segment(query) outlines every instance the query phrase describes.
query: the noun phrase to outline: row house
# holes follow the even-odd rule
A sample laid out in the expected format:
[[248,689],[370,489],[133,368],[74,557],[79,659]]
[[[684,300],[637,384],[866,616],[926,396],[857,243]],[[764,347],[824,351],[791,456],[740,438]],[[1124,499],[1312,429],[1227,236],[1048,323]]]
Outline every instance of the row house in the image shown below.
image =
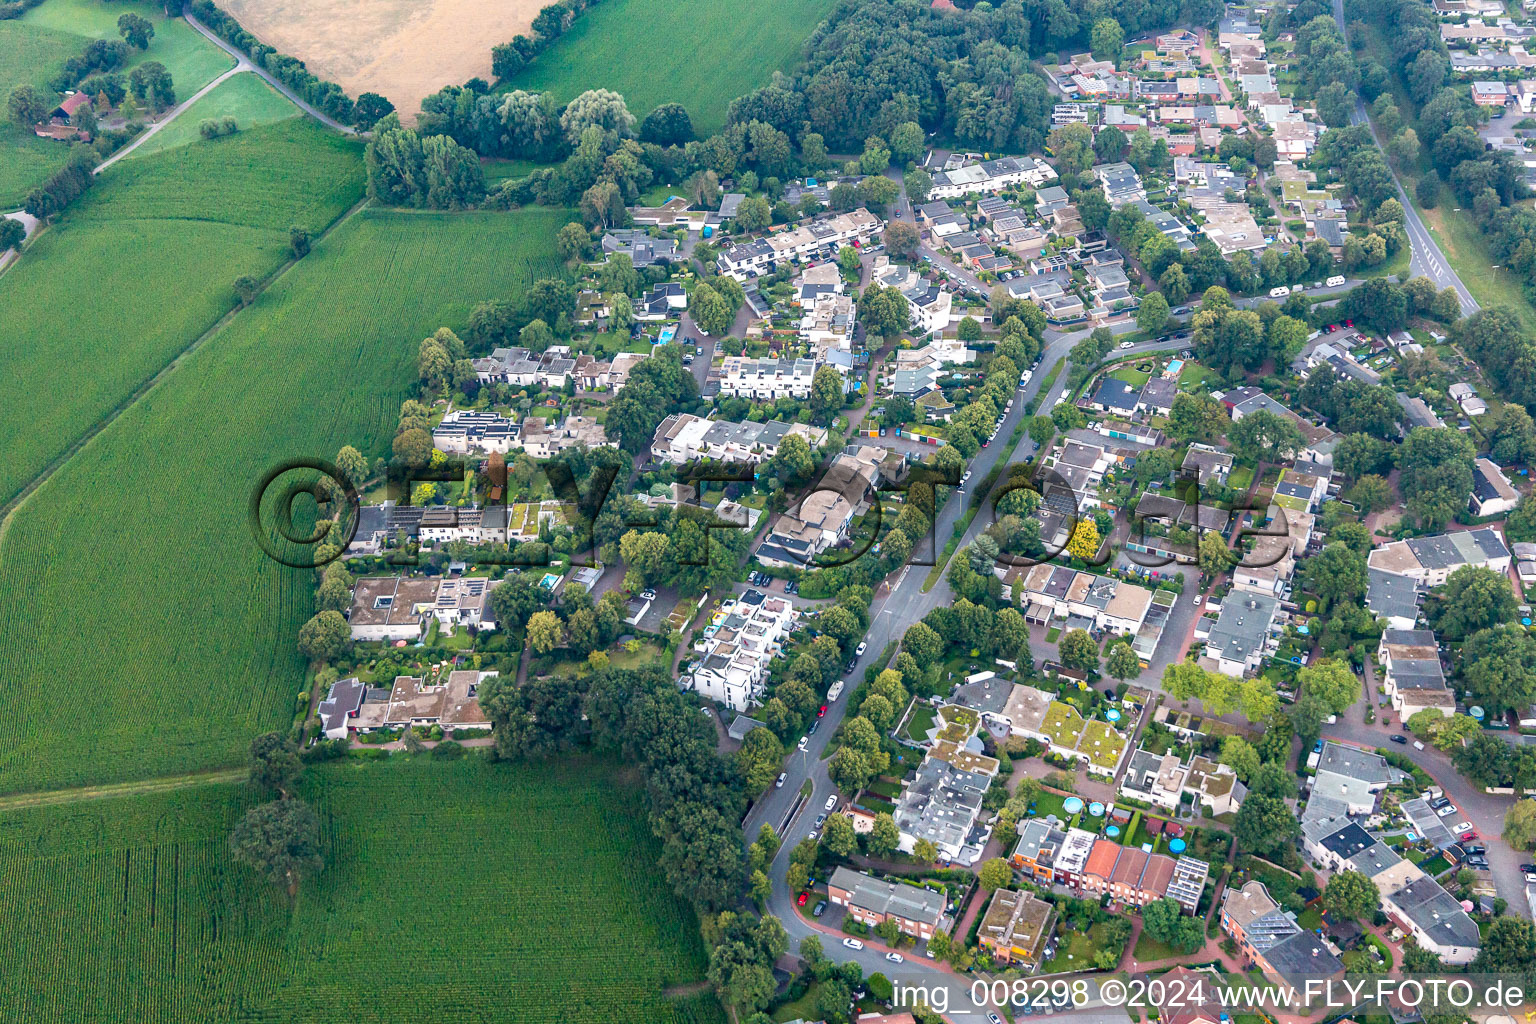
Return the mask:
[[1475,529],[1393,542],[1373,548],[1368,557],[1368,567],[1411,578],[1428,587],[1442,586],[1455,570],[1469,566],[1488,568],[1501,573],[1507,573],[1511,559],[1510,551],[1497,531],[1491,525]]
[[771,661],[782,651],[784,636],[792,626],[795,616],[793,606],[787,599],[768,597],[759,591],[749,590],[721,607],[701,639],[692,646],[701,657],[683,681],[685,687],[736,711],[744,711],[748,706],[761,700]]
[[1382,692],[1388,697],[1401,720],[1406,721],[1418,711],[1432,709],[1445,716],[1454,715],[1455,697],[1446,684],[1435,634],[1429,630],[1389,628],[1383,631],[1378,646],[1378,658],[1383,665]]
[[1229,887],[1224,894],[1220,921],[1222,930],[1233,939],[1241,954],[1268,976],[1302,987],[1309,978],[1341,979],[1344,972],[1342,960],[1317,935],[1301,927],[1292,912],[1284,910],[1269,894],[1263,883],[1255,880],[1245,883],[1241,888]]
[[[1107,839],[1097,839],[1084,867],[1077,887],[1084,893],[1107,895],[1117,902],[1138,907],[1166,898],[1174,898],[1188,913],[1195,913],[1209,873],[1209,864],[1192,857],[1175,858],[1166,855],[1147,852],[1138,847],[1125,846]],[[1183,868],[1182,884],[1174,891],[1170,887],[1181,864]]]
[[933,185],[929,195],[936,199],[954,198],[970,194],[993,193],[1022,184],[1037,187],[1057,177],[1056,173],[1046,162],[1028,157],[1006,157],[995,160],[965,164],[932,173]]
[[816,364],[808,359],[758,359],[747,357],[727,357],[722,363],[718,372],[719,394],[729,397],[742,397],[762,401],[773,401],[786,397],[805,399],[809,397]]
[[889,882],[840,866],[833,871],[828,883],[828,896],[833,904],[847,908],[849,916],[872,928],[893,919],[902,933],[924,942],[946,926],[944,894],[913,884]]
[[731,247],[720,254],[717,260],[720,271],[744,281],[781,262],[800,262],[827,250],[832,250],[843,245],[860,245],[872,239],[883,226],[883,221],[865,209],[859,208],[849,212],[817,218],[808,224],[775,233],[756,240]]
[[758,463],[775,458],[784,438],[791,435],[801,436],[813,451],[826,439],[825,429],[804,424],[775,421],[765,423],[710,420],[687,413],[668,415],[658,427],[652,443],[651,454],[656,461],[684,465],[703,460]]

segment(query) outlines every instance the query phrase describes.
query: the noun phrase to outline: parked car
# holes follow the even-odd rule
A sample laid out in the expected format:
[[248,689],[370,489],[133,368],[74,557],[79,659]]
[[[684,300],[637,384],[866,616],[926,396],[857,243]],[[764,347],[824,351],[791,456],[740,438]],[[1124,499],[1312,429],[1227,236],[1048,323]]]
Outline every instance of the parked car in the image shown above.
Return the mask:
[[1407,737],[1402,734],[1394,734],[1389,737],[1389,740],[1394,743],[1402,745],[1407,745],[1408,741]]
[[1528,863],[1520,865],[1520,870],[1528,875],[1527,880],[1533,880],[1532,876],[1536,876],[1536,864]]
[[1119,344],[1117,348],[1121,350],[1124,350],[1132,348],[1134,343],[1130,341],[1126,341]]
[[819,829],[826,822],[827,815],[824,813],[818,815],[815,821],[815,827]]
[[647,588],[641,592],[640,596],[642,600],[650,601],[654,601],[657,596],[655,590]]
[[885,955],[885,959],[890,962],[899,964],[904,962],[904,958],[901,954],[893,952],[889,952]]
[[814,917],[820,917],[825,911],[828,905],[827,901],[823,900],[817,903],[812,912]]
[[1463,821],[1452,827],[1452,831],[1458,834],[1458,835],[1464,832],[1470,832],[1472,827],[1470,822]]
[[809,896],[809,891],[802,891],[797,898],[797,906],[803,907],[807,904]]
[[863,943],[856,939],[852,938],[846,938],[842,940],[842,945],[847,948],[855,950],[863,950]]
[[824,806],[826,811],[830,812],[836,805],[837,799],[836,793],[828,797]]
[[808,736],[802,736],[799,741],[797,747],[801,751],[805,751],[808,743]]
[[824,717],[828,709],[827,705],[824,704],[819,707],[817,715],[818,718]]
[[860,642],[857,647],[855,653],[856,657],[861,657],[865,654],[867,647],[867,642]]
[[787,772],[782,772],[778,777],[775,784],[775,788],[782,788],[787,780]]

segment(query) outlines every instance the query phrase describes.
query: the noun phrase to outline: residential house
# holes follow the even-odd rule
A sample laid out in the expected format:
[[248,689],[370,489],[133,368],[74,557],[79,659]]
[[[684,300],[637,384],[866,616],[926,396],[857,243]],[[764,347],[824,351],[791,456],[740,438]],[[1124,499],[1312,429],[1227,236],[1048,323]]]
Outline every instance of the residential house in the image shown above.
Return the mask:
[[1387,695],[1401,720],[1406,721],[1420,710],[1431,709],[1447,717],[1455,713],[1455,697],[1446,684],[1434,633],[1428,630],[1388,628],[1383,632],[1378,645],[1378,657],[1383,667],[1382,692]]
[[716,629],[695,642],[693,648],[701,657],[681,682],[683,686],[736,711],[742,711],[761,700],[771,661],[782,651],[782,639],[794,622],[795,612],[789,599],[769,597],[757,590],[750,590],[724,603],[711,624]]
[[1412,630],[1417,622],[1423,590],[1418,581],[1411,577],[1387,572],[1374,568],[1368,568],[1368,587],[1365,599],[1365,605],[1375,617],[1385,619],[1389,630]]
[[[1213,662],[1215,670],[1239,679],[1258,669],[1274,646],[1273,635],[1280,605],[1278,598],[1265,593],[1233,592],[1223,602],[1217,622],[1209,628],[1205,649],[1206,658]],[[1197,625],[1197,638],[1201,627]]]
[[1229,887],[1224,894],[1220,919],[1222,929],[1233,939],[1242,955],[1269,976],[1302,989],[1311,978],[1343,978],[1343,964],[1336,954],[1326,946],[1320,938],[1297,923],[1294,913],[1285,910],[1271,897],[1262,882],[1252,879],[1239,888]]
[[1040,963],[1040,954],[1054,921],[1055,909],[1054,905],[1038,898],[1032,892],[1008,889],[1001,889],[995,892],[978,930],[977,939],[989,951],[996,962],[1033,965]]
[[1095,166],[1092,170],[1112,207],[1117,208],[1128,203],[1146,199],[1145,188],[1137,172],[1127,162],[1119,161]]
[[1472,494],[1469,499],[1469,506],[1473,516],[1486,517],[1504,514],[1514,510],[1521,497],[1498,465],[1486,457],[1479,457],[1474,461]]
[[348,619],[352,641],[374,641],[390,643],[400,640],[414,641],[421,637],[436,605],[439,582],[438,578],[368,577],[356,581]]
[[1466,566],[1486,567],[1501,573],[1508,571],[1512,555],[1497,531],[1491,525],[1476,529],[1388,543],[1373,549],[1368,556],[1368,566],[1381,571],[1411,578],[1428,587],[1436,587],[1444,584],[1452,572]]
[[875,927],[889,919],[894,920],[901,932],[923,942],[944,926],[946,905],[943,893],[917,885],[889,882],[840,866],[833,871],[828,883],[828,895],[833,904],[846,907],[850,916],[868,926]]

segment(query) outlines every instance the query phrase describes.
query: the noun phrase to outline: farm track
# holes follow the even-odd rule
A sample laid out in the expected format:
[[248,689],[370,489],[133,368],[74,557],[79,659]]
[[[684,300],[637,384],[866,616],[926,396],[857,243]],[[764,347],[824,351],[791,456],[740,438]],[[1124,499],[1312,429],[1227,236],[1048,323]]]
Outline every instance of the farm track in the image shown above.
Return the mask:
[[[28,498],[92,440],[151,391],[177,368],[181,362],[233,321],[247,307],[237,306],[227,312],[205,331],[177,353],[158,371],[145,381],[119,404],[88,429],[31,480],[8,502],[0,508],[0,548],[14,514]],[[317,245],[368,205],[366,197],[336,218],[312,242]],[[291,258],[262,280],[257,291],[258,296],[297,264],[300,258]]]
[[0,813],[21,809],[132,795],[144,795],[200,786],[238,782],[248,777],[248,769],[241,768],[163,777],[132,782],[14,794],[0,798]]

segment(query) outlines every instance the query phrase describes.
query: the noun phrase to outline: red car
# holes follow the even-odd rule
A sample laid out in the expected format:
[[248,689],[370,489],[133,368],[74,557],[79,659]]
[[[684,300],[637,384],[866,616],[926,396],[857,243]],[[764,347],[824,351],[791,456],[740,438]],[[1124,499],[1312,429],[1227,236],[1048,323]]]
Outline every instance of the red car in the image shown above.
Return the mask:
[[1353,320],[1346,320],[1345,325],[1350,328],[1354,327]]
[[1463,841],[1469,841],[1477,839],[1478,835],[1475,831],[1470,830],[1463,833],[1458,837]]
[[797,906],[803,907],[807,903],[809,894],[808,891],[801,891],[797,900]]
[[827,705],[821,705],[818,711],[817,718],[824,717],[828,709]]

